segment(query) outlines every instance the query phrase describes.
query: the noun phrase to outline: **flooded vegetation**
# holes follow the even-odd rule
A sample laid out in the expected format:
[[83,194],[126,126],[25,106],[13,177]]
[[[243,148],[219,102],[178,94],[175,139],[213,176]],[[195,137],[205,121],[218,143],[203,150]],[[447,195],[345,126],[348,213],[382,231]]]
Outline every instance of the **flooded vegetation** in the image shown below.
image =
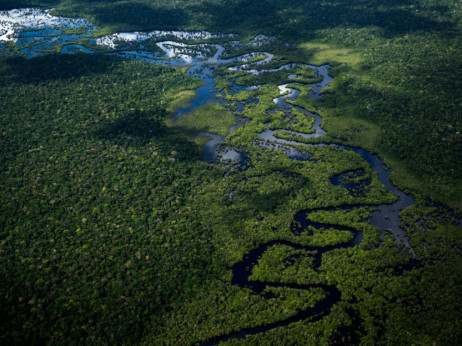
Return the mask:
[[[318,53],[303,55],[299,49],[275,36],[172,30],[121,31],[109,34],[84,18],[51,16],[50,10],[21,9],[0,12],[1,88],[2,167],[0,177],[5,190],[1,195],[0,256],[2,260],[2,314],[4,341],[12,343],[133,343],[166,344],[272,343],[345,344],[398,343],[456,340],[458,297],[450,293],[459,288],[457,271],[442,275],[442,268],[456,268],[460,260],[460,221],[451,209],[393,184],[391,169],[355,135],[370,131],[361,121],[339,125],[333,104],[345,102],[345,68],[357,63],[355,53],[319,45]],[[449,335],[440,335],[428,324],[436,310]],[[427,334],[416,340],[424,328]]]

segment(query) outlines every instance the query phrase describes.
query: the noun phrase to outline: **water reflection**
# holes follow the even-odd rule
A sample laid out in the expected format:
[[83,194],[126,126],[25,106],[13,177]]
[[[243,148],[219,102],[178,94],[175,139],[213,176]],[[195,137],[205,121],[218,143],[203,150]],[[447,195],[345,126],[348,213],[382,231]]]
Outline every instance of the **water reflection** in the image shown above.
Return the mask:
[[[15,43],[22,54],[29,58],[54,52],[69,53],[79,52],[112,54],[128,59],[142,60],[158,64],[189,67],[187,73],[202,80],[203,85],[196,89],[197,95],[188,107],[178,110],[175,119],[210,102],[227,103],[216,96],[220,93],[216,86],[213,72],[216,65],[234,64],[227,69],[254,75],[280,71],[295,71],[299,68],[308,68],[314,72],[316,82],[305,84],[309,88],[308,97],[318,100],[322,95],[322,90],[328,87],[332,79],[329,75],[329,65],[316,66],[296,63],[285,64],[276,68],[263,68],[274,59],[274,55],[266,52],[255,52],[227,58],[225,47],[239,49],[250,46],[259,47],[274,42],[274,38],[260,35],[245,43],[235,40],[236,35],[224,35],[205,32],[159,31],[118,33],[94,39],[88,37],[96,27],[85,19],[75,18],[55,17],[50,15],[51,10],[25,9],[8,11],[0,11],[0,48],[4,54],[12,54],[11,50],[2,42],[11,41]],[[260,140],[254,142],[255,145],[283,151],[288,157],[298,160],[310,160],[306,154],[293,147],[302,143],[287,138],[293,136],[306,139],[324,136],[325,132],[321,127],[322,118],[318,115],[292,105],[286,101],[300,97],[301,92],[294,87],[295,82],[279,85],[280,96],[273,100],[277,109],[288,113],[295,109],[309,117],[314,117],[313,132],[309,133],[270,129],[267,123],[267,129],[259,134]],[[390,183],[388,171],[383,162],[376,156],[364,150],[345,146],[338,146],[343,149],[355,151],[365,159],[377,173],[380,181],[385,187],[399,198],[395,203],[382,206],[372,214],[371,222],[383,232],[392,231],[398,242],[411,249],[404,231],[400,228],[399,211],[413,203],[414,199]],[[204,160],[210,162],[218,160],[231,161],[241,161],[244,165],[248,159],[247,154],[226,146],[225,139],[219,135],[201,132],[198,136],[207,136],[211,138],[204,146]],[[222,44],[200,43],[194,44],[174,41],[170,39],[191,41],[217,39],[228,38],[232,41]],[[245,88],[231,80],[231,89],[234,94]],[[158,50],[153,52],[145,48],[144,43],[154,43]],[[288,78],[293,80],[303,76],[291,72]],[[230,133],[245,121],[241,116],[238,125],[231,128]],[[241,111],[245,105],[241,103],[238,107]],[[248,90],[259,90],[257,85]],[[279,138],[278,131],[287,139]]]

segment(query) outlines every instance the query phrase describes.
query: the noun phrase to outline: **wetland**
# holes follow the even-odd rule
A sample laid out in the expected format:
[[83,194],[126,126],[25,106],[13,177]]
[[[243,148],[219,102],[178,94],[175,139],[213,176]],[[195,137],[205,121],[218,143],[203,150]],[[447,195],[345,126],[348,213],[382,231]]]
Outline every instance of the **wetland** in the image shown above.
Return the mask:
[[[460,238],[456,230],[460,221],[449,208],[392,184],[391,171],[377,154],[333,137],[324,118],[331,119],[328,106],[337,93],[339,66],[326,60],[317,65],[294,57],[280,38],[258,34],[243,39],[239,34],[172,30],[139,31],[94,35],[98,27],[85,19],[52,16],[49,10],[23,9],[0,12],[2,63],[4,100],[2,182],[9,189],[3,196],[1,251],[6,294],[1,302],[12,310],[1,314],[9,331],[4,340],[35,343],[76,341],[111,342],[118,340],[160,344],[206,344],[277,341],[335,344],[338,338],[352,344],[389,340],[410,340],[396,332],[402,323],[420,318],[412,309],[436,309],[438,298],[424,298],[438,271],[441,257],[457,264]],[[448,243],[439,244],[436,234],[443,234]],[[435,281],[443,286],[444,277]],[[450,287],[458,288],[455,278]]]

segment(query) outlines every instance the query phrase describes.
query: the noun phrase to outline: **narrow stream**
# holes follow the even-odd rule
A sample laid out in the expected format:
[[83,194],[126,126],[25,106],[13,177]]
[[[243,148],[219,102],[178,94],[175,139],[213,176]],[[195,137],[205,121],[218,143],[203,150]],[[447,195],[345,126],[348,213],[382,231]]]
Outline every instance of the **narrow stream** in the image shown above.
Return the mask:
[[[230,70],[254,74],[285,70],[290,71],[300,66],[312,69],[315,73],[318,82],[308,85],[311,89],[308,96],[315,99],[322,97],[322,89],[328,87],[332,79],[329,75],[329,65],[316,66],[303,64],[287,64],[271,69],[261,69],[275,57],[271,53],[257,52],[227,59],[225,45],[213,44],[190,44],[169,40],[155,43],[160,52],[148,52],[140,43],[148,39],[173,38],[184,40],[223,38],[235,39],[235,35],[216,35],[204,32],[155,31],[147,33],[121,33],[94,39],[87,38],[87,45],[79,44],[96,28],[89,22],[82,19],[53,17],[46,11],[31,9],[0,11],[0,50],[1,43],[9,40],[15,42],[23,55],[30,58],[52,52],[58,46],[61,53],[78,52],[105,54],[93,47],[101,47],[108,50],[107,54],[113,54],[128,59],[136,59],[164,65],[189,66],[187,73],[202,80],[203,85],[196,89],[197,97],[192,100],[190,106],[177,110],[176,119],[210,102],[224,102],[215,96],[220,93],[216,86],[213,74],[214,65],[235,64]],[[341,292],[333,285],[305,285],[252,281],[250,277],[253,269],[262,255],[272,246],[285,245],[295,249],[314,251],[313,269],[317,271],[321,265],[323,254],[340,249],[351,248],[360,244],[362,240],[362,232],[350,227],[312,222],[307,217],[313,212],[328,209],[301,210],[294,218],[302,227],[291,231],[296,235],[309,231],[310,227],[318,228],[331,228],[350,232],[353,238],[348,242],[336,245],[320,247],[301,246],[290,242],[277,240],[263,244],[247,253],[242,260],[231,267],[232,274],[232,284],[265,296],[264,289],[268,287],[283,287],[306,290],[319,287],[324,290],[326,297],[311,308],[299,311],[294,315],[286,319],[265,325],[239,331],[235,333],[215,338],[205,343],[209,345],[232,339],[238,339],[302,320],[316,321],[328,314],[333,306],[341,300]],[[340,145],[338,148],[353,151],[362,157],[377,174],[380,181],[389,191],[398,197],[397,201],[391,204],[374,206],[366,205],[343,206],[338,208],[327,208],[331,210],[350,210],[357,207],[376,207],[368,221],[382,232],[393,232],[397,243],[415,257],[405,233],[400,226],[399,211],[414,203],[414,198],[394,186],[390,180],[390,172],[380,158],[363,149]],[[285,130],[281,131],[306,138],[322,137],[326,133],[321,127],[322,117],[295,106],[285,101],[295,99],[300,96],[300,91],[290,87],[295,83],[287,83],[279,86],[281,96],[274,99],[276,109],[284,111],[295,109],[309,117],[314,117],[313,132],[308,134]],[[207,133],[200,133],[212,138],[204,147],[204,161],[214,162],[219,157],[225,160],[246,160],[246,155],[231,148],[220,149],[225,142],[223,137]],[[261,142],[255,144],[274,149],[284,149],[289,158],[300,160],[307,159],[305,155],[293,147],[302,143],[296,141],[277,138],[274,134],[277,130],[271,130],[268,122],[266,131],[259,134]],[[356,184],[350,185],[342,183],[342,176],[331,178],[331,183],[346,189],[351,193],[361,193],[361,185]],[[258,36],[246,45],[258,46],[271,42],[272,38]],[[81,29],[80,33],[66,33],[66,29]],[[227,42],[233,46],[245,45],[237,41]],[[245,89],[234,84],[234,89],[238,91]],[[130,44],[138,43],[137,48],[131,49]],[[260,60],[252,61],[258,54],[262,56]],[[332,144],[314,144],[321,147]],[[364,174],[360,172],[349,172],[353,174]],[[291,75],[291,79],[295,79],[297,75]]]

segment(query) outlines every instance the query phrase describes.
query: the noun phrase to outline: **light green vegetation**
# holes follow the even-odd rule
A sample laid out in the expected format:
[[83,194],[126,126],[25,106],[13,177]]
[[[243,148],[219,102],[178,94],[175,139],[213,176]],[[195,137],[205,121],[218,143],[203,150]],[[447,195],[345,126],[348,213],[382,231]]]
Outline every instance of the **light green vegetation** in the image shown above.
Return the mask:
[[312,42],[304,42],[297,47],[305,51],[305,54],[310,55],[309,60],[311,64],[316,65],[320,65],[327,64],[331,65],[346,64],[353,67],[359,63],[361,58],[360,53],[358,49],[352,49],[344,48],[337,46],[332,46],[324,43]]
[[185,108],[189,106],[190,104],[190,100],[198,96],[194,90],[183,90],[179,92],[170,92],[172,99],[167,108],[167,111],[172,115],[174,114],[177,109]]
[[[357,49],[342,48],[340,43],[326,45],[315,43],[300,44],[300,48],[313,52],[313,61],[318,64],[328,63],[341,65],[331,70],[335,78],[327,92],[333,94],[324,96],[323,103],[307,98],[308,90],[306,86],[293,86],[303,91],[301,96],[293,103],[323,116],[323,128],[329,133],[322,141],[334,141],[362,147],[379,153],[387,165],[393,170],[392,177],[393,182],[418,194],[431,195],[448,204],[460,213],[462,189],[459,178],[454,178],[457,171],[455,167],[441,171],[441,163],[434,165],[428,165],[428,160],[440,160],[447,161],[447,167],[452,167],[458,151],[454,147],[457,140],[457,122],[454,123],[454,113],[448,113],[442,118],[434,118],[441,111],[435,108],[436,102],[447,94],[434,89],[434,81],[430,71],[416,71],[404,54],[410,54],[403,45],[403,41],[398,41],[392,46],[389,39],[377,47],[372,47],[359,56]],[[442,57],[442,45],[434,43],[428,35],[419,37],[427,44],[418,48],[417,37],[412,39],[408,36],[404,42],[412,42],[413,60],[417,65],[420,58],[431,56],[430,47],[436,50],[432,59],[437,56]],[[412,71],[408,79],[401,77],[399,81],[391,77],[394,70],[402,76],[404,70]],[[435,146],[445,147],[447,155],[442,157],[437,155],[430,159],[435,151]],[[389,65],[384,61],[388,55],[400,56],[399,60]],[[374,70],[365,67],[381,59],[385,63]],[[454,107],[454,98],[441,107],[447,112]],[[348,34],[350,38],[364,34],[352,31]],[[427,124],[425,128],[415,124],[416,119]],[[435,142],[428,141],[432,136],[440,139]],[[405,131],[418,133],[410,137]],[[450,50],[446,61],[455,52]],[[407,137],[406,144],[399,145]],[[415,157],[414,161],[410,161],[410,156]],[[433,92],[435,96],[430,96],[428,92]],[[398,139],[395,133],[401,133]],[[422,146],[428,149],[421,151]],[[435,134],[427,133],[433,130]],[[429,103],[430,98],[435,102]],[[429,113],[432,108],[434,113]],[[404,151],[408,152],[405,157]]]
[[[230,170],[200,162],[197,146],[183,137],[187,134],[178,126],[165,126],[164,122],[174,107],[194,95],[189,89],[198,83],[173,69],[100,56],[66,55],[28,60],[7,57],[2,60],[2,108],[7,116],[2,119],[3,137],[2,186],[10,186],[2,195],[1,269],[4,280],[2,302],[2,336],[4,340],[62,342],[95,340],[99,342],[196,343],[229,332],[281,320],[324,299],[323,289],[293,290],[286,288],[270,289],[276,296],[270,300],[231,284],[230,267],[259,244],[274,240],[284,240],[306,246],[337,244],[350,240],[351,233],[328,227],[312,230],[312,234],[294,235],[290,230],[294,216],[299,210],[353,204],[376,204],[395,201],[396,197],[386,191],[366,162],[358,154],[330,147],[298,147],[316,162],[291,160],[281,153],[252,146],[252,139],[266,127],[263,122],[278,120],[272,99],[280,94],[275,85],[263,86],[258,95],[261,104],[249,104],[243,112],[253,119],[229,137],[238,147],[247,145],[250,169],[244,171]],[[288,257],[291,250],[275,248],[264,256],[254,272],[255,278],[271,278],[285,282],[323,282],[336,285],[342,293],[342,301],[321,321],[314,323],[297,323],[247,340],[287,340],[287,333],[292,333],[289,340],[306,340],[305,332],[327,342],[339,334],[351,314],[358,316],[361,339],[369,341],[385,338],[392,339],[401,319],[414,323],[420,320],[420,305],[411,300],[415,292],[429,298],[421,308],[436,310],[442,293],[431,289],[437,267],[415,270],[404,276],[394,275],[393,269],[407,263],[409,258],[400,253],[391,237],[386,238],[381,248],[379,232],[369,224],[357,222],[368,212],[357,208],[349,212],[312,212],[309,218],[354,227],[363,232],[364,240],[360,247],[325,253],[318,275],[310,267],[310,253],[282,269],[277,260]],[[332,175],[363,168],[371,180],[364,197],[353,197],[347,190],[329,183]],[[410,222],[414,238],[410,239],[419,253],[446,256],[457,263],[457,257],[436,241],[428,251],[418,240],[429,236]],[[456,229],[437,226],[434,232],[457,244]],[[451,306],[444,306],[442,320],[456,315],[457,301]],[[380,315],[396,321],[380,336],[383,320]],[[451,276],[446,284],[457,288],[456,276]],[[418,336],[423,327],[419,326],[406,329]],[[429,335],[439,335],[429,329],[430,324],[420,322]],[[406,217],[411,220],[424,213],[419,210]],[[452,317],[446,328],[455,329]],[[71,318],[63,320],[62,310]]]
[[65,34],[70,35],[75,34],[79,35],[80,34],[84,34],[86,32],[86,28],[84,27],[80,27],[82,28],[77,28],[65,29],[64,32]]
[[237,124],[237,121],[234,115],[223,106],[218,103],[209,103],[199,108],[193,112],[180,117],[173,125],[190,134],[196,134],[200,132],[206,132],[216,134],[223,136],[227,135],[230,127]]
[[310,90],[311,92],[312,88],[308,86],[299,84],[294,84],[290,86],[290,87],[294,89],[300,90],[301,92],[299,96],[296,100],[292,101],[293,100],[287,100],[288,103],[299,106],[310,112],[317,113],[323,116],[324,116],[324,114],[320,108],[318,102],[308,96]]
[[5,54],[5,55],[9,55],[6,52],[10,52],[16,54],[20,53],[19,52],[19,47],[15,42],[11,41],[5,41],[7,42],[2,42],[2,45],[0,45],[1,53],[5,52]]
[[297,77],[295,78],[290,79],[290,82],[294,83],[294,82],[302,84],[309,84],[313,83],[320,82],[322,81],[322,77],[314,78]]
[[219,91],[223,91],[221,90],[228,88],[232,85],[227,79],[219,77],[218,76],[215,80],[216,86]]
[[257,62],[261,60],[265,59],[266,56],[265,55],[261,53],[262,54],[258,54],[251,59],[250,60],[249,62]]
[[326,227],[319,229],[315,229],[312,234],[309,238],[305,236],[301,236],[301,240],[305,240],[309,246],[318,247],[323,247],[333,245],[337,245],[342,243],[346,243],[352,240],[353,236],[351,232],[345,231],[341,231],[334,228]]
[[201,153],[203,153],[203,149],[202,149],[207,142],[211,140],[211,137],[206,135],[202,136],[199,136],[191,138],[192,142],[193,140],[201,150]]
[[272,129],[283,129],[290,130],[303,133],[311,133],[315,132],[312,128],[314,121],[314,117],[305,114],[295,108],[293,108],[290,115],[287,115],[283,112],[277,112],[273,113],[273,120],[269,127]]
[[241,127],[235,130],[227,139],[230,144],[236,147],[239,147],[252,144],[253,140],[258,139],[258,133],[260,133],[266,129],[265,123],[282,116],[274,113],[275,104],[274,104],[273,99],[279,95],[279,90],[276,85],[269,84],[262,86],[260,90],[252,91],[244,90],[234,96],[230,96],[231,99],[240,98],[241,94],[256,96],[258,96],[258,103],[252,103],[248,104],[240,115],[251,120],[251,122],[247,122]]
[[[225,140],[248,153],[247,170],[203,163],[196,143],[185,138],[200,129],[190,117],[186,133],[180,126],[166,126],[166,120],[176,108],[185,106],[199,83],[176,69],[100,56],[74,55],[32,59],[0,58],[1,159],[0,228],[0,339],[3,344],[194,344],[229,332],[281,320],[326,298],[322,289],[296,290],[285,287],[267,289],[275,294],[271,300],[231,283],[231,266],[265,242],[281,240],[304,246],[338,244],[351,240],[351,233],[327,227],[296,235],[290,231],[295,215],[301,210],[349,205],[391,203],[398,198],[387,192],[367,163],[358,154],[330,147],[297,147],[315,162],[290,160],[281,152],[253,146],[268,122],[280,121],[282,115],[274,110],[273,98],[279,96],[277,85],[289,82],[287,75],[306,71],[289,71],[253,76],[216,69],[223,87],[228,79],[240,77],[239,84],[262,84],[258,104],[248,104],[241,114],[250,119]],[[411,258],[397,247],[392,235],[381,238],[377,229],[359,219],[371,212],[358,208],[348,211],[311,211],[310,220],[348,226],[362,231],[364,239],[360,246],[326,252],[316,273],[312,267],[312,253],[278,245],[265,252],[253,272],[254,279],[336,285],[342,299],[317,323],[304,320],[228,343],[233,344],[312,344],[455,345],[460,343],[462,255],[462,231],[451,221],[451,211],[425,197],[425,193],[460,209],[460,128],[461,14],[459,3],[450,0],[382,1],[303,0],[213,1],[110,1],[0,1],[2,7],[39,5],[56,6],[59,14],[86,15],[100,26],[98,33],[126,30],[187,29],[244,33],[249,40],[257,33],[276,34],[279,39],[292,41],[287,47],[277,42],[272,49],[262,49],[277,55],[273,67],[292,61],[315,64],[332,63],[334,80],[328,96],[299,105],[322,115],[326,136],[316,141],[347,143],[378,152],[392,171],[392,181],[419,192],[416,205],[401,212],[403,226],[420,261],[418,266],[408,266]],[[352,196],[346,189],[329,182],[333,175],[362,168],[371,181],[363,196]],[[203,127],[230,128],[217,123],[206,109]],[[302,257],[290,261],[292,253]],[[203,144],[206,136],[194,140]]]
[[330,139],[338,143],[344,143],[350,145],[358,145],[369,150],[373,151],[380,139],[380,128],[376,125],[360,118],[341,116],[337,116],[333,117],[327,117],[323,118],[323,128],[327,131],[326,140]]
[[[213,242],[215,248],[219,249],[220,261],[227,263],[233,263],[239,260],[240,247],[251,248],[253,242],[263,242],[281,238],[303,244],[322,245],[345,241],[351,239],[351,232],[315,231],[313,236],[295,237],[288,229],[295,211],[302,206],[308,207],[306,201],[334,204],[333,200],[329,200],[328,176],[334,172],[361,165],[361,160],[355,153],[348,153],[347,157],[337,161],[344,152],[329,148],[324,149],[312,148],[310,153],[317,158],[326,160],[322,167],[310,162],[298,163],[281,156],[257,151],[252,155],[252,163],[255,167],[247,171],[232,175],[225,179],[204,187],[199,193],[197,201],[202,208],[193,208],[199,212],[198,217],[207,221],[207,225],[217,232]],[[157,331],[147,338],[148,342],[190,343],[194,340],[206,340],[213,336],[223,335],[223,329],[227,332],[237,331],[247,326],[261,325],[294,314],[296,306],[312,306],[313,302],[324,298],[321,290],[291,290],[285,287],[275,290],[281,292],[275,298],[263,300],[246,290],[236,290],[235,286],[228,286],[229,274],[225,272],[222,280],[203,287],[196,297],[188,303],[176,306],[173,312],[153,322]],[[328,274],[320,276],[309,269],[309,257],[282,274],[288,277],[280,282],[321,282],[333,279]],[[275,278],[279,265],[275,268],[269,265],[278,261],[271,256],[283,250],[275,247],[274,252],[266,253],[265,260],[269,268],[258,267],[254,274]],[[226,191],[235,191],[232,201],[228,201]],[[249,239],[247,242],[235,242],[243,237]],[[372,227],[368,231],[376,236],[377,232]],[[284,175],[285,171],[293,174],[290,178]],[[360,216],[350,216],[353,222]],[[295,199],[290,198],[292,194],[296,195]],[[294,275],[289,278],[289,273]]]
[[[253,92],[249,92],[253,95],[257,95],[259,99],[258,104],[253,103],[247,106],[242,113],[242,115],[253,120],[256,122],[266,122],[271,115],[271,111],[275,108],[275,103],[274,105],[273,99],[280,96],[279,91],[276,85],[268,84],[263,86],[262,86],[260,90]],[[247,93],[249,91],[244,90],[243,93]]]
[[293,72],[298,75],[305,78],[314,78],[315,76],[315,72],[312,68],[301,65],[297,65],[297,67]]

